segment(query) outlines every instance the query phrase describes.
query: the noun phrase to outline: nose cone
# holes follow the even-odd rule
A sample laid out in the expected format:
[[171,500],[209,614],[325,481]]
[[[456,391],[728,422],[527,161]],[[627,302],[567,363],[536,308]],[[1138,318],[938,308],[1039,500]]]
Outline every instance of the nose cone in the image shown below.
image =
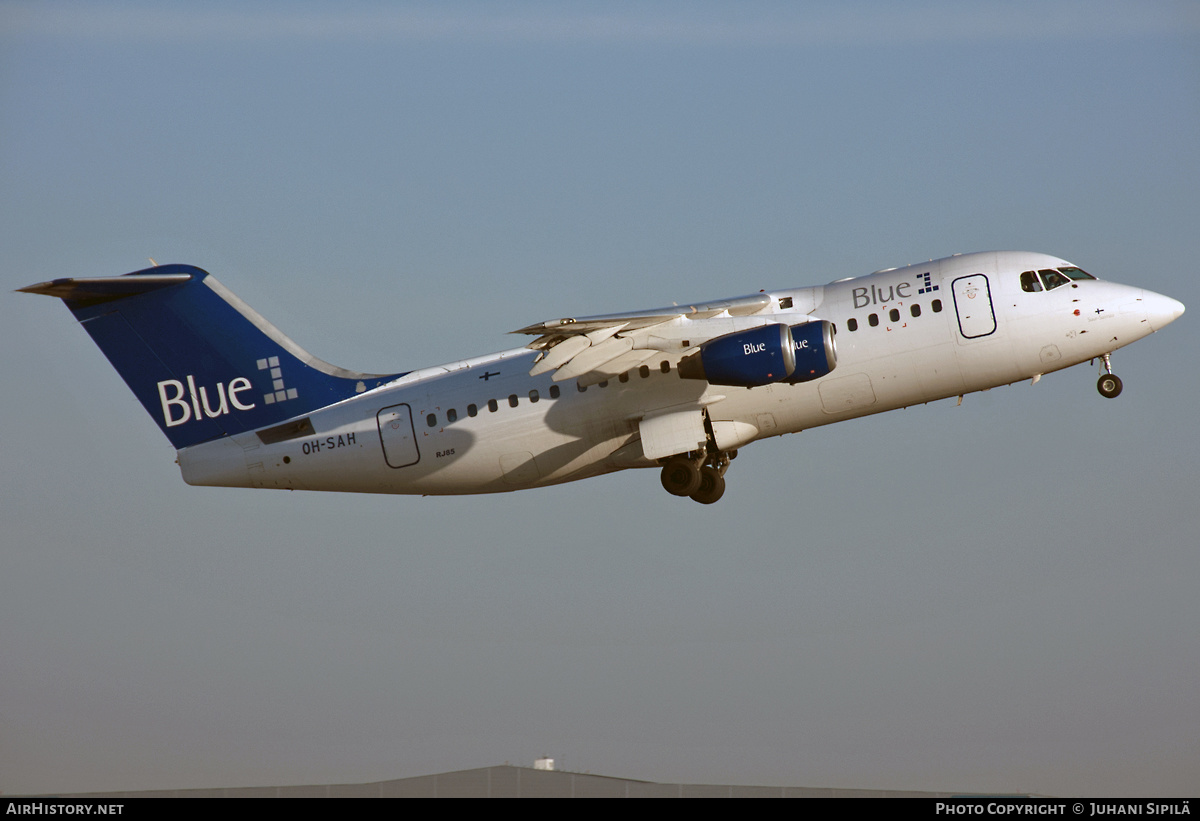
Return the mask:
[[1184,313],[1185,307],[1182,303],[1169,297],[1148,291],[1144,291],[1143,302],[1149,324],[1156,332],[1176,319]]

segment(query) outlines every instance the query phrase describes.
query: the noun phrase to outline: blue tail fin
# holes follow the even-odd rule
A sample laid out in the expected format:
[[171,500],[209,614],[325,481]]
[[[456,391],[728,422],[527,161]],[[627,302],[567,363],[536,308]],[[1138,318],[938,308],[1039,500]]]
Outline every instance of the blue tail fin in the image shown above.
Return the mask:
[[338,368],[311,356],[200,268],[184,265],[165,265],[111,278],[53,280],[19,290],[61,297],[177,449],[225,436],[283,422],[378,386],[399,376],[363,374]]

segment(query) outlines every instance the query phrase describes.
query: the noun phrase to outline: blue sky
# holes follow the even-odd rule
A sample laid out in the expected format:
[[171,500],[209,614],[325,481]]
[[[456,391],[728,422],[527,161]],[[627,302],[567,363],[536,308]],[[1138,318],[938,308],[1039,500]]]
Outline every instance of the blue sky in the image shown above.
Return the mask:
[[499,497],[391,498],[187,488],[165,440],[61,305],[11,290],[53,277],[122,274],[156,261],[200,264],[319,358],[364,371],[401,371],[517,345],[507,331],[550,317],[632,309],[826,281],[957,252],[1013,247],[1062,255],[1098,276],[1150,288],[1197,306],[1196,226],[1200,221],[1200,14],[1193,3],[919,3],[907,4],[266,4],[8,3],[0,8],[0,312],[4,468],[0,475],[0,786],[6,793],[365,781],[554,756],[566,768],[655,780],[1070,794],[1192,794],[1200,774],[1194,682],[1200,680],[1198,519],[1192,315],[1113,358],[1126,393],[1103,401],[1086,366],[1016,386],[759,443],[741,452],[725,499],[711,510],[665,497],[650,470]]

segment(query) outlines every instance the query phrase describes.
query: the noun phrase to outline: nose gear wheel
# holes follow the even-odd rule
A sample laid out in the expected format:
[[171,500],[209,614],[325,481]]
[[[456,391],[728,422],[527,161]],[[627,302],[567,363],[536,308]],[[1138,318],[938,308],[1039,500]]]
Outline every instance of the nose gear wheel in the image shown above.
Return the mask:
[[1116,398],[1122,392],[1123,386],[1121,379],[1112,373],[1110,358],[1110,354],[1104,354],[1101,358],[1104,372],[1097,381],[1097,391],[1105,398]]

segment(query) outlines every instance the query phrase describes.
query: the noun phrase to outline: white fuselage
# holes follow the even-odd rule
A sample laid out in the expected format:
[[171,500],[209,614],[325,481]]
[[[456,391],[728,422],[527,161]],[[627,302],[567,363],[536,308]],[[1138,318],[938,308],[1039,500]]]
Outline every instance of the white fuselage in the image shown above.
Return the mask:
[[676,407],[705,408],[716,445],[725,453],[756,440],[1029,379],[1092,359],[1142,338],[1177,317],[1183,306],[1168,298],[1133,287],[1088,278],[1033,292],[1021,289],[1021,272],[1070,265],[1059,258],[1021,252],[993,252],[957,256],[815,287],[769,292],[769,306],[750,315],[692,320],[683,316],[654,331],[685,349],[690,334],[708,337],[770,323],[796,324],[820,318],[836,325],[837,367],[813,382],[740,388],[681,378],[667,355],[600,383],[582,387],[574,378],[555,382],[551,373],[529,375],[540,352],[522,348],[409,373],[384,386],[306,415],[309,425],[280,439],[250,431],[178,451],[184,479],[191,484],[410,494],[456,494],[498,492],[570,481],[626,468],[658,466],[642,450],[638,426],[644,416]]

